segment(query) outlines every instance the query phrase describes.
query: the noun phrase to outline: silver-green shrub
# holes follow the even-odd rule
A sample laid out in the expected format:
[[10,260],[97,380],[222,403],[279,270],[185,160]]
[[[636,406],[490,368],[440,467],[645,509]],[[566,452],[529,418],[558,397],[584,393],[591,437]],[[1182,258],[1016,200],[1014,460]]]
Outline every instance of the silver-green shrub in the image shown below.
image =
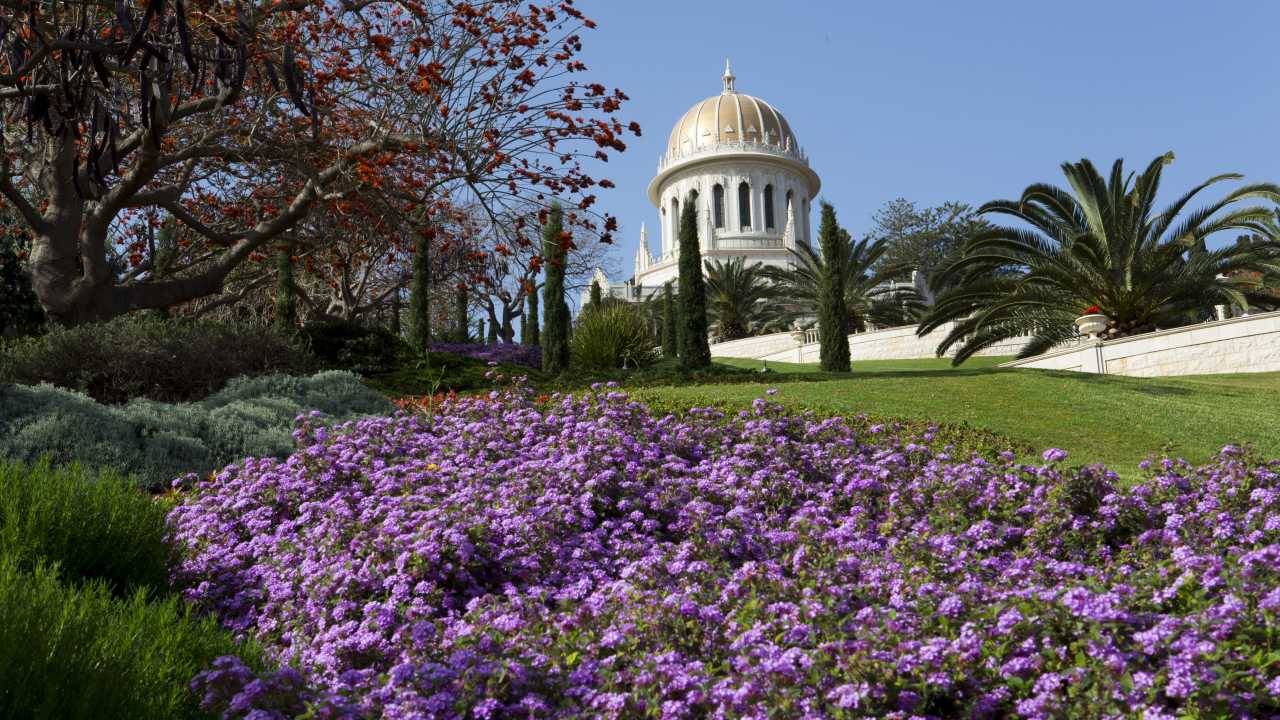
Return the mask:
[[120,406],[103,405],[84,395],[48,385],[0,385],[0,457],[31,462],[47,456],[53,464],[79,463],[91,467],[106,467],[133,475],[152,489],[188,472],[203,473],[250,456],[285,456],[294,449],[292,430],[296,417],[317,410],[325,414],[325,422],[336,423],[366,415],[391,413],[395,408],[385,397],[364,385],[356,375],[342,371],[330,371],[307,377],[277,375],[234,379],[221,391],[197,403],[164,403],[139,398]]
[[574,366],[595,370],[619,368],[633,368],[651,364],[656,358],[655,347],[656,341],[648,320],[641,310],[629,303],[605,303],[602,307],[588,309],[581,314],[570,342],[571,355]]

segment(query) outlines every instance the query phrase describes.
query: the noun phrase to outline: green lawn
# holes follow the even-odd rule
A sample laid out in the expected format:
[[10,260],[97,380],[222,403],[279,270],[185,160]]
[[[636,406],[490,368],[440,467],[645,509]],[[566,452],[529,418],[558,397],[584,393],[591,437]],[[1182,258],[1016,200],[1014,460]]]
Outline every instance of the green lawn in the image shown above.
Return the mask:
[[[998,369],[994,366],[1006,358],[975,358],[959,368],[950,368],[949,361],[936,359],[855,363],[852,374],[820,375],[812,364],[768,363],[780,376],[776,382],[650,388],[637,393],[642,397],[688,405],[722,402],[734,406],[745,405],[774,385],[780,390],[777,399],[792,406],[827,413],[928,419],[983,427],[1040,448],[1059,447],[1070,452],[1072,462],[1103,462],[1125,475],[1136,474],[1138,461],[1168,445],[1174,453],[1193,461],[1203,461],[1227,443],[1252,443],[1268,456],[1280,458],[1280,373],[1196,376],[1173,378],[1133,378],[1050,371]],[[716,361],[741,367],[758,369],[760,361]]]

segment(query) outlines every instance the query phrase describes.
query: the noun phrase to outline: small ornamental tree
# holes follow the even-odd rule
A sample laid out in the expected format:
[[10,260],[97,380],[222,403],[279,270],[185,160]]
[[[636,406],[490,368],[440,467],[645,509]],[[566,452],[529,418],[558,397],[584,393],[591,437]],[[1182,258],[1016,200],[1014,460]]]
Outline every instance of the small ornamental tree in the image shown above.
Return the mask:
[[685,203],[681,214],[678,239],[679,243],[679,259],[680,313],[682,324],[680,355],[684,365],[689,368],[705,368],[710,366],[710,352],[707,335],[706,294],[697,228],[696,193],[691,193]]
[[850,370],[850,353],[847,334],[847,309],[844,301],[845,285],[843,254],[847,244],[846,235],[838,225],[834,208],[830,203],[822,202],[821,207],[821,216],[819,232],[820,249],[825,262],[819,286],[818,307],[818,326],[820,337],[820,366],[823,371],[836,372],[846,372]]
[[409,343],[416,351],[426,352],[431,340],[430,321],[430,239],[426,231],[419,233],[415,243],[411,278],[409,304]]
[[538,295],[536,291],[530,292],[526,297],[527,332],[522,335],[525,344],[535,346],[540,344],[539,302]]
[[677,328],[676,307],[673,295],[672,283],[669,281],[664,285],[662,306],[663,316],[663,324],[661,338],[664,358],[677,358]]
[[569,309],[565,298],[564,275],[567,246],[572,241],[564,231],[562,221],[563,211],[558,204],[553,204],[543,234],[543,238],[546,278],[543,289],[545,310],[545,329],[542,335],[542,370],[555,374],[568,368],[569,362],[569,330],[570,320]]

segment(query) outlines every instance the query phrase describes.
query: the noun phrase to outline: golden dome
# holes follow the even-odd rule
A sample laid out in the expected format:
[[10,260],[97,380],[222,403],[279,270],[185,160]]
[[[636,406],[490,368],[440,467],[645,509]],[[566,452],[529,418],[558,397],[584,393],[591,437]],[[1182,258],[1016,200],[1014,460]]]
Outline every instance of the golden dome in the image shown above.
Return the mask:
[[726,61],[723,90],[721,94],[704,99],[688,110],[676,124],[670,136],[667,154],[672,158],[724,143],[757,143],[795,153],[799,151],[799,145],[784,116],[763,99],[736,92],[734,85],[735,79]]

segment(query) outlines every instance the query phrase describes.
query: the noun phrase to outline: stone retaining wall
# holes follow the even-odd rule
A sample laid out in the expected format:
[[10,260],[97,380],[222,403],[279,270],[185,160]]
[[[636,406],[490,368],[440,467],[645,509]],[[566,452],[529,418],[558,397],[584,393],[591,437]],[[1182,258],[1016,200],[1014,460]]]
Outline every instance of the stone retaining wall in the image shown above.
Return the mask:
[[1063,370],[1145,377],[1202,374],[1280,371],[1280,312],[1271,312],[1155,332],[1116,340],[1096,342],[1069,349],[1054,351],[1032,358],[1004,363],[1001,367]]
[[[851,359],[855,361],[934,358],[938,344],[955,326],[949,323],[922,338],[916,336],[917,326],[905,326],[849,335]],[[778,362],[818,362],[819,343],[797,344],[791,333],[778,333],[770,335],[754,337],[711,345],[711,356],[755,359]],[[1014,338],[982,351],[977,355],[986,356],[1016,355],[1025,343],[1027,338]],[[949,355],[955,355],[953,348]]]

